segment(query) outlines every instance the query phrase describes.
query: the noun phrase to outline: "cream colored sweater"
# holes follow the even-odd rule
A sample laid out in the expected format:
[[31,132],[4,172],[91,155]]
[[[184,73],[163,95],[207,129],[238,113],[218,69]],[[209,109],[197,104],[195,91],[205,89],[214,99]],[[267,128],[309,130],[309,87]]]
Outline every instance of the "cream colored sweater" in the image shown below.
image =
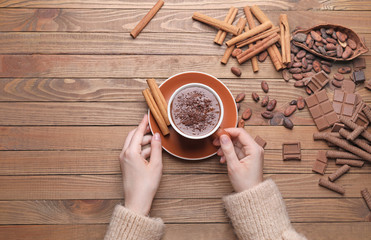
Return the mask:
[[[307,240],[304,236],[298,234],[293,228],[290,222],[283,199],[275,183],[270,179],[267,180],[251,189],[224,197],[223,199],[227,213],[231,220],[237,235],[239,239],[248,240]],[[112,218],[104,240],[155,240],[160,239],[164,231],[164,224],[161,219],[158,219],[140,216],[122,206],[118,205],[114,210]]]

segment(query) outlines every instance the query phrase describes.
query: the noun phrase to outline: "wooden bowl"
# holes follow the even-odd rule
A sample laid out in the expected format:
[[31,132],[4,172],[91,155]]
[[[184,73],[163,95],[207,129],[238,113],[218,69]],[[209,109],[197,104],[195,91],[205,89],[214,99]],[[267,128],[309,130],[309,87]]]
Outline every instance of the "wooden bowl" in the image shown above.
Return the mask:
[[302,33],[309,34],[312,30],[317,31],[315,30],[319,30],[322,28],[328,29],[329,28],[334,28],[335,31],[339,31],[344,33],[348,35],[348,39],[349,38],[355,41],[357,45],[357,47],[354,51],[352,56],[346,59],[328,56],[322,54],[317,52],[313,49],[308,48],[305,44],[298,42],[294,40],[292,41],[294,45],[300,47],[313,54],[321,57],[325,59],[336,61],[350,61],[364,53],[368,52],[368,48],[365,45],[365,44],[359,36],[352,30],[343,26],[332,24],[320,24],[308,29],[300,29],[294,32],[292,35],[294,35],[298,33]]

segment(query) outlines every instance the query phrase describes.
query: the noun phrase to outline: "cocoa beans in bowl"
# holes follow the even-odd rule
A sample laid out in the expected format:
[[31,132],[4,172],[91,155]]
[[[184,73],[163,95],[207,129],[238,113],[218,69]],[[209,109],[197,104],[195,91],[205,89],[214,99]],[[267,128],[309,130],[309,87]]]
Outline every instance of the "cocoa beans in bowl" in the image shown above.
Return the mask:
[[348,28],[338,25],[332,24],[320,24],[308,29],[302,29],[298,30],[293,33],[293,38],[292,43],[296,46],[300,47],[306,50],[311,53],[321,57],[325,59],[336,61],[348,61],[353,59],[359,56],[364,53],[368,52],[368,48],[366,47],[364,43],[358,35],[352,30]]

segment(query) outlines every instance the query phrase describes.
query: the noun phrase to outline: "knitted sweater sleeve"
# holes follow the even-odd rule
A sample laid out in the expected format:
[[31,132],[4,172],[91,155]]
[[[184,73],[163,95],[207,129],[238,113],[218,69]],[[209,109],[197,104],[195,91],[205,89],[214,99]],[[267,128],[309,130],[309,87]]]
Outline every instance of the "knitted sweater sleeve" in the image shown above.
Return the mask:
[[160,219],[151,218],[139,215],[120,205],[117,205],[114,210],[108,229],[105,236],[104,240],[157,240],[161,238],[163,234],[164,230],[164,222]]
[[295,231],[290,222],[286,209],[284,201],[276,185],[273,180],[269,179],[262,183],[248,190],[227,196],[223,198],[227,213],[231,220],[238,238],[242,240],[258,240],[262,239],[281,240],[306,240],[306,238]]

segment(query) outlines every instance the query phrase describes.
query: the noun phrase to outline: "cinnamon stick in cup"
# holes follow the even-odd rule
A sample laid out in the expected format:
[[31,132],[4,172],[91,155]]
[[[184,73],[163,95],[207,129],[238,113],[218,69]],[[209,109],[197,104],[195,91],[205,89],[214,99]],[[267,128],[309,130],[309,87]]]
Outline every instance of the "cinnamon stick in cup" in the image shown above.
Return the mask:
[[[225,19],[224,18],[224,22],[229,23],[227,24],[232,24],[238,12],[238,9],[234,7],[231,7]],[[226,37],[227,34],[228,33],[222,30],[219,30],[217,34],[214,39],[214,43],[219,44],[217,45],[222,45]]]
[[204,23],[214,27],[222,30],[233,34],[236,35],[238,34],[238,27],[232,25],[227,23],[200,13],[199,12],[195,12],[192,17],[193,19]]
[[142,91],[143,95],[144,96],[148,106],[159,127],[161,131],[164,136],[168,134],[169,134],[169,130],[167,126],[155,101],[149,89],[148,88]]
[[[221,63],[226,64],[227,64],[228,61],[232,53],[235,48],[235,45],[233,45],[229,47],[228,46],[221,60]],[[236,26],[240,29],[238,33],[240,34],[245,26],[246,24],[246,19],[244,18],[240,18],[237,23]]]
[[[251,11],[249,6],[245,6],[247,7],[244,7],[244,11],[249,27],[247,25],[245,28],[246,33],[249,29],[250,26],[250,29],[254,29],[256,27]],[[253,72],[258,72],[259,70],[258,64],[258,60],[256,56],[252,58],[251,61]],[[253,45],[251,42],[249,45],[249,48],[253,46]]]
[[156,14],[164,4],[164,1],[162,0],[158,0],[158,1],[152,8],[143,18],[130,33],[131,36],[135,39],[144,28]]
[[170,123],[167,112],[167,103],[164,97],[156,83],[155,79],[147,79],[147,83],[149,87],[157,105],[164,120],[167,126],[171,125],[170,124]]

